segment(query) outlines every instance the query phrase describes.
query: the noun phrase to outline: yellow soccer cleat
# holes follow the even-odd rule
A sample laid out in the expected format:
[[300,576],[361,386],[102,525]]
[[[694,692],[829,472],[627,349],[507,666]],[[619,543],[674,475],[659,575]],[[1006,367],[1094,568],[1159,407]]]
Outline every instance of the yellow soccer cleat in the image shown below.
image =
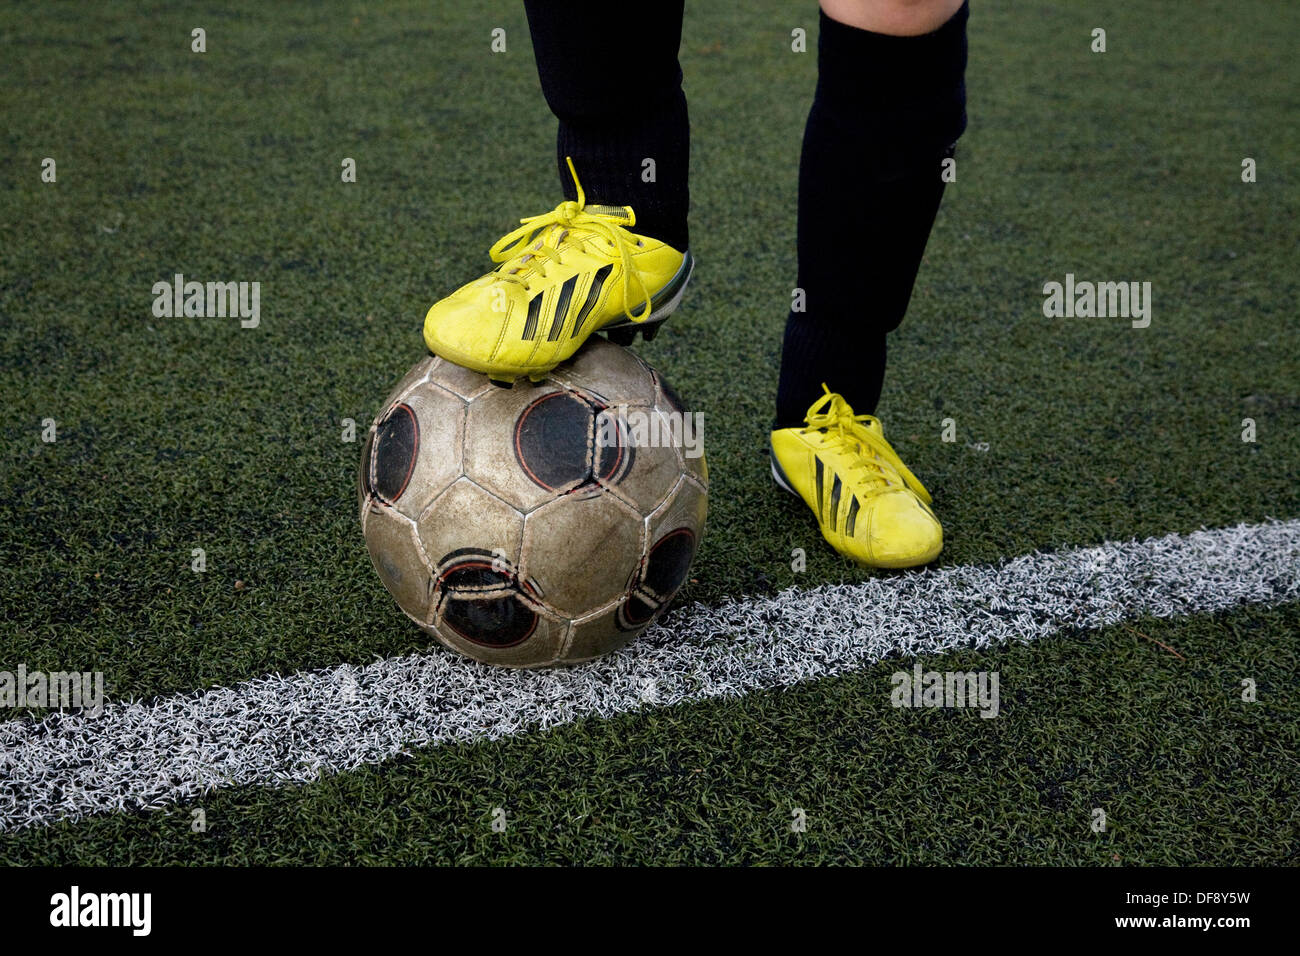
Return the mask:
[[693,257],[652,238],[629,231],[636,221],[631,206],[588,206],[571,159],[567,163],[577,185],[578,201],[566,201],[547,214],[521,219],[521,226],[494,243],[489,254],[499,267],[434,304],[425,317],[424,338],[430,351],[452,362],[483,373],[504,385],[524,376],[540,381],[557,365],[571,357],[596,330],[604,330],[617,344],[629,344],[638,329],[648,341],[678,305],[693,270]]
[[825,394],[808,411],[805,428],[784,428],[771,433],[771,466],[774,479],[782,487],[801,497],[816,515],[824,538],[838,551],[862,565],[885,568],[902,568],[925,564],[937,557],[942,548],[942,527],[930,507],[931,497],[885,439],[880,420],[870,415],[856,415],[844,399],[824,386]]

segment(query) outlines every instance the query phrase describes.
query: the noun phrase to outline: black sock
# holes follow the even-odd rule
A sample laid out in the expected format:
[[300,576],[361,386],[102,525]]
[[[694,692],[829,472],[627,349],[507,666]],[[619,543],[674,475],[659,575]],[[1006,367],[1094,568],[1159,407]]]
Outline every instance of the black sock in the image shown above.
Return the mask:
[[[657,3],[651,13],[637,6],[638,15],[624,24],[611,4],[592,0],[529,0],[525,3],[543,94],[559,122],[557,160],[565,198],[572,200],[578,196],[564,158],[571,157],[589,204],[631,205],[637,219],[632,231],[656,238],[683,252],[687,247],[689,123],[678,58],[684,1]],[[646,160],[654,160],[653,181],[647,183]],[[635,67],[636,84],[630,90],[624,82]],[[614,43],[605,37],[628,38]]]
[[821,383],[842,394],[858,414],[875,412],[884,379],[886,335],[901,323],[943,191],[941,164],[966,126],[964,77],[968,4],[964,4],[949,21],[933,33],[912,37],[887,36],[849,26],[821,15],[818,86],[805,130],[799,176],[798,245],[798,287],[804,291],[805,311],[789,313],[785,331],[777,408],[777,428],[800,425],[809,406],[822,394]]

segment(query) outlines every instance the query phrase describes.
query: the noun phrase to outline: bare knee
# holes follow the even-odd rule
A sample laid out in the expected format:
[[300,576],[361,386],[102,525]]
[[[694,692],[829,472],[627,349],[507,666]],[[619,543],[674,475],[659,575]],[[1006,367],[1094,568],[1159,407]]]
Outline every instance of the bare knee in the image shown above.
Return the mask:
[[963,0],[820,0],[822,8],[829,17],[855,27],[889,35],[912,36],[933,32],[949,20],[961,6]]

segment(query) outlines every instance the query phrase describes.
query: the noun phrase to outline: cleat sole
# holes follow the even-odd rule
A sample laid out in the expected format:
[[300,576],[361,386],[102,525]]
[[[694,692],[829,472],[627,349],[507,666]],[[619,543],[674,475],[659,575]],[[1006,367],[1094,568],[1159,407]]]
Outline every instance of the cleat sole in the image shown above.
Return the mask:
[[636,337],[636,329],[632,327],[605,328],[604,331],[607,339],[612,343],[620,346],[627,347],[633,345]]
[[653,320],[648,319],[643,322],[634,324],[630,323],[606,327],[600,330],[605,333],[608,340],[620,346],[633,346],[638,333],[645,342],[650,342],[655,339],[668,317]]
[[620,346],[632,346],[638,331],[646,342],[652,341],[657,335],[661,327],[676,310],[680,304],[694,271],[695,265],[694,259],[687,253],[688,258],[685,264],[686,274],[676,285],[672,294],[656,306],[647,318],[639,322],[626,319],[603,327],[599,331],[604,332],[608,340]]

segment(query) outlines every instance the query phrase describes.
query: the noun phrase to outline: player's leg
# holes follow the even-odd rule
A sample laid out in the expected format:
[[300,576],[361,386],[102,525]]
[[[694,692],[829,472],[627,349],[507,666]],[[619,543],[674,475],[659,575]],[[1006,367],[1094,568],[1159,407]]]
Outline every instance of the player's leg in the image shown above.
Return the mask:
[[[779,483],[800,495],[816,513],[824,535],[834,547],[865,565],[906,566],[932,561],[942,547],[942,529],[929,506],[930,496],[889,447],[874,413],[883,384],[887,334],[902,322],[943,190],[942,164],[965,127],[966,3],[959,0],[822,0],[818,86],[805,131],[799,179],[798,254],[803,310],[790,312],[786,325],[773,447],[773,471]],[[836,397],[825,398],[823,382]]]
[[639,8],[634,17],[606,0],[529,0],[525,4],[542,92],[557,121],[557,166],[565,200],[578,199],[565,157],[571,157],[579,174],[588,204],[631,206],[637,215],[637,230],[679,249],[687,248],[689,122],[678,56],[685,0],[674,0]]
[[678,58],[684,0],[636,9],[636,16],[597,0],[529,0],[526,7],[543,94],[559,122],[557,152],[565,201],[550,213],[529,218],[491,247],[491,258],[502,265],[432,306],[425,319],[424,338],[432,352],[506,382],[525,375],[538,379],[574,353],[599,328],[619,341],[639,330],[649,339],[678,304],[694,265],[687,248],[689,126]]

